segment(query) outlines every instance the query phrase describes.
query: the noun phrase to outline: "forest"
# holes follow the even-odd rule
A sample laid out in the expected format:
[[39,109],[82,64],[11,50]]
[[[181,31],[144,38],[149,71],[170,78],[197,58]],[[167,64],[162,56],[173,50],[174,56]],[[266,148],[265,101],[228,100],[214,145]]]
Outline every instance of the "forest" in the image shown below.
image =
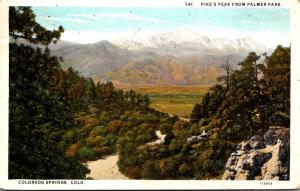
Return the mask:
[[[33,44],[39,44],[41,48],[35,48],[24,44],[10,43],[9,48],[9,179],[85,179],[89,170],[83,162],[94,160],[113,153],[119,153],[118,167],[123,174],[132,179],[220,179],[224,171],[225,164],[230,154],[239,142],[249,138],[255,134],[262,136],[270,126],[290,127],[290,47],[277,46],[271,55],[258,55],[254,52],[250,52],[246,58],[240,63],[238,69],[233,69],[227,62],[220,67],[224,70],[223,75],[219,77],[217,85],[213,86],[194,107],[189,121],[182,120],[177,116],[171,116],[167,113],[158,111],[150,107],[150,100],[148,96],[131,90],[125,91],[116,89],[112,82],[96,82],[91,78],[84,77],[78,72],[71,68],[63,70],[60,64],[64,59],[51,54],[47,46],[58,41],[65,28],[61,26],[55,30],[48,30],[35,21],[35,15],[30,7],[9,7],[9,35],[17,39],[21,38]],[[156,139],[155,130],[166,134],[165,141],[161,144],[149,145],[148,143]],[[210,136],[200,141],[186,141],[191,137],[202,133],[207,131]]]

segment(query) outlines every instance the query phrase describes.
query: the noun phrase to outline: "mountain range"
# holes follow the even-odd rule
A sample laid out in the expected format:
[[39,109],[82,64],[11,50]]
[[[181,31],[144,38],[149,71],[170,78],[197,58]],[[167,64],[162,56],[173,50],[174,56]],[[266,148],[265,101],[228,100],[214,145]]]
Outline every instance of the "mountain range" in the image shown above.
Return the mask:
[[154,52],[160,55],[174,55],[178,56],[195,55],[217,55],[240,54],[246,54],[250,51],[248,50],[265,51],[266,47],[263,45],[250,38],[245,38],[241,39],[231,40],[227,38],[213,38],[211,39],[206,36],[202,36],[193,31],[189,29],[180,29],[180,30],[153,35],[145,38],[135,39],[118,39],[112,43],[124,49],[132,50],[140,52]]
[[142,38],[120,39],[112,41],[107,40],[89,44],[81,44],[63,41],[60,41],[56,44],[48,45],[53,54],[63,57],[62,68],[72,67],[83,75],[94,78],[95,80],[108,81],[112,81],[117,84],[138,85],[203,85],[214,84],[217,78],[221,73],[220,65],[225,63],[227,59],[234,69],[237,67],[238,62],[242,61],[249,52],[254,51],[259,54],[270,51],[267,47],[250,38],[232,40],[224,38],[209,38],[198,34],[188,29],[182,29],[180,30],[158,34]]

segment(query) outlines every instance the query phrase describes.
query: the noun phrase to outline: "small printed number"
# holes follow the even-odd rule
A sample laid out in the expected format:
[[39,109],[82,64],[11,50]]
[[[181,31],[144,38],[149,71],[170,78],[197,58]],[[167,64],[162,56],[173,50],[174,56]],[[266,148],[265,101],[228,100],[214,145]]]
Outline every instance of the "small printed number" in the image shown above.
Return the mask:
[[260,182],[260,185],[272,185],[272,182]]
[[191,2],[185,2],[185,6],[193,6],[193,3]]

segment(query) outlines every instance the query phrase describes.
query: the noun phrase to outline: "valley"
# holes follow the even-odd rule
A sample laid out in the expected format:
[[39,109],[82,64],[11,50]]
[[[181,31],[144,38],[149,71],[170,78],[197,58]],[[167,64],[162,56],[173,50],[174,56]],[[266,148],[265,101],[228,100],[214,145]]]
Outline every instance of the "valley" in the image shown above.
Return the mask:
[[159,111],[167,113],[171,115],[177,115],[185,118],[189,118],[193,108],[196,103],[201,103],[203,95],[208,92],[211,86],[207,85],[199,86],[145,86],[133,86],[119,85],[115,87],[122,90],[127,91],[131,89],[138,93],[147,94],[151,102],[150,107],[151,107]]

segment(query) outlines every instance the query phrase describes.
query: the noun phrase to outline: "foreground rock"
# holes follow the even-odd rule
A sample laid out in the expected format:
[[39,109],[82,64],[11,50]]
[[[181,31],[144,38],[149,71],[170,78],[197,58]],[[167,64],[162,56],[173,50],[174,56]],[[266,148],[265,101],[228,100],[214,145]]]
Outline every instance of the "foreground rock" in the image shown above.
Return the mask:
[[225,167],[226,169],[223,175],[222,179],[225,180],[289,180],[289,137],[289,129],[282,127],[270,127],[263,137],[256,135],[251,137],[250,141],[245,141],[239,144],[235,151],[231,154],[227,162]]

